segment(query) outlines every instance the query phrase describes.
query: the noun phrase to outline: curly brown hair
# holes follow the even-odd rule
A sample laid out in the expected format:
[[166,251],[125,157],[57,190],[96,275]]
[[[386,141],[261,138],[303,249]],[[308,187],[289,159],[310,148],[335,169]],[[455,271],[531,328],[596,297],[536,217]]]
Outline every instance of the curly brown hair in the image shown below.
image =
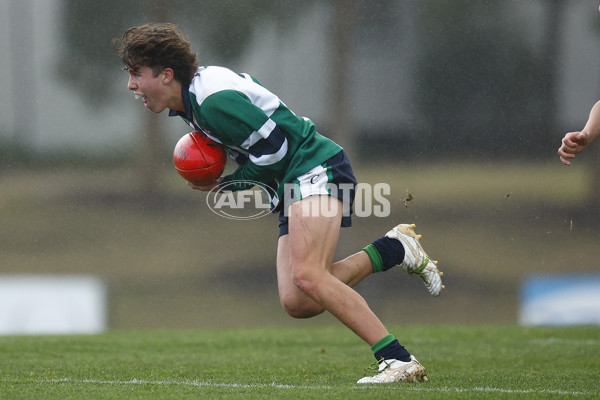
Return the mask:
[[127,29],[121,38],[113,38],[112,43],[113,49],[121,58],[125,65],[125,69],[135,71],[143,66],[151,68],[156,76],[166,68],[172,68],[174,72],[174,78],[184,84],[190,84],[198,67],[198,61],[195,53],[191,51],[191,46],[189,41],[176,25],[169,23],[158,23],[154,24],[147,24]]

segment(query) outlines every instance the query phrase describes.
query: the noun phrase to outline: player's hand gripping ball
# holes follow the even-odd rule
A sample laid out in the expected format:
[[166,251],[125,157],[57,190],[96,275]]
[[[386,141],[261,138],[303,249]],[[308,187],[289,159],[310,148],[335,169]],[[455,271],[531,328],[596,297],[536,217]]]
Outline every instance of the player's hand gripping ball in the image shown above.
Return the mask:
[[224,146],[214,141],[203,134],[198,132],[191,132],[182,137],[178,142],[175,147],[173,155],[174,164],[177,171],[183,178],[195,185],[202,186],[212,184],[220,177],[224,170],[227,160],[226,152]]

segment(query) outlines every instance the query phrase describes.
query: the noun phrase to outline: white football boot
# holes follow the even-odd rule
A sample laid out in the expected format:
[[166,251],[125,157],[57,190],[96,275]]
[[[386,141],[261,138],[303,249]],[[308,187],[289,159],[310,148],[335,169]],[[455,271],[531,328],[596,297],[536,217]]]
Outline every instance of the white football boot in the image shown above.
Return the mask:
[[427,256],[420,243],[421,235],[417,235],[414,230],[416,224],[400,224],[385,234],[386,237],[400,241],[405,250],[405,256],[403,262],[398,265],[399,268],[411,275],[419,276],[424,282],[429,292],[434,296],[439,296],[440,292],[445,288],[441,279],[444,274],[437,269],[437,261],[433,261]]
[[357,381],[358,384],[371,383],[413,382],[427,381],[426,370],[417,360],[415,357],[411,355],[411,362],[405,362],[393,359],[389,360],[383,360],[379,363],[377,375],[364,377]]

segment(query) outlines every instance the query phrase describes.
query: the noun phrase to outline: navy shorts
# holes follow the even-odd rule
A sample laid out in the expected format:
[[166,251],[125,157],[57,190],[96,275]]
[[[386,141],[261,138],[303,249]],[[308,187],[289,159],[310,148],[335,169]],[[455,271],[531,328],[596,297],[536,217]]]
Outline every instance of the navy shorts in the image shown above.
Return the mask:
[[350,227],[352,223],[351,218],[353,204],[355,196],[357,183],[348,158],[343,150],[338,153],[322,164],[312,169],[305,174],[299,177],[289,186],[289,190],[286,189],[286,193],[279,216],[279,237],[288,234],[288,218],[286,214],[288,207],[295,202],[312,195],[330,195],[342,200],[344,208],[341,224],[342,227]]

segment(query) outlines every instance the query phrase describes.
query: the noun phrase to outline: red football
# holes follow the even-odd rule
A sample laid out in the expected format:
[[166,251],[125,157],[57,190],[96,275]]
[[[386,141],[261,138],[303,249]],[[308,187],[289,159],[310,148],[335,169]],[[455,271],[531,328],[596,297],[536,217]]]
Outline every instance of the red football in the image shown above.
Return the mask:
[[224,146],[214,141],[203,134],[198,132],[191,132],[182,137],[178,142],[175,147],[173,155],[174,164],[177,171],[184,179],[196,185],[208,185],[216,181],[221,175],[225,167],[227,158]]

